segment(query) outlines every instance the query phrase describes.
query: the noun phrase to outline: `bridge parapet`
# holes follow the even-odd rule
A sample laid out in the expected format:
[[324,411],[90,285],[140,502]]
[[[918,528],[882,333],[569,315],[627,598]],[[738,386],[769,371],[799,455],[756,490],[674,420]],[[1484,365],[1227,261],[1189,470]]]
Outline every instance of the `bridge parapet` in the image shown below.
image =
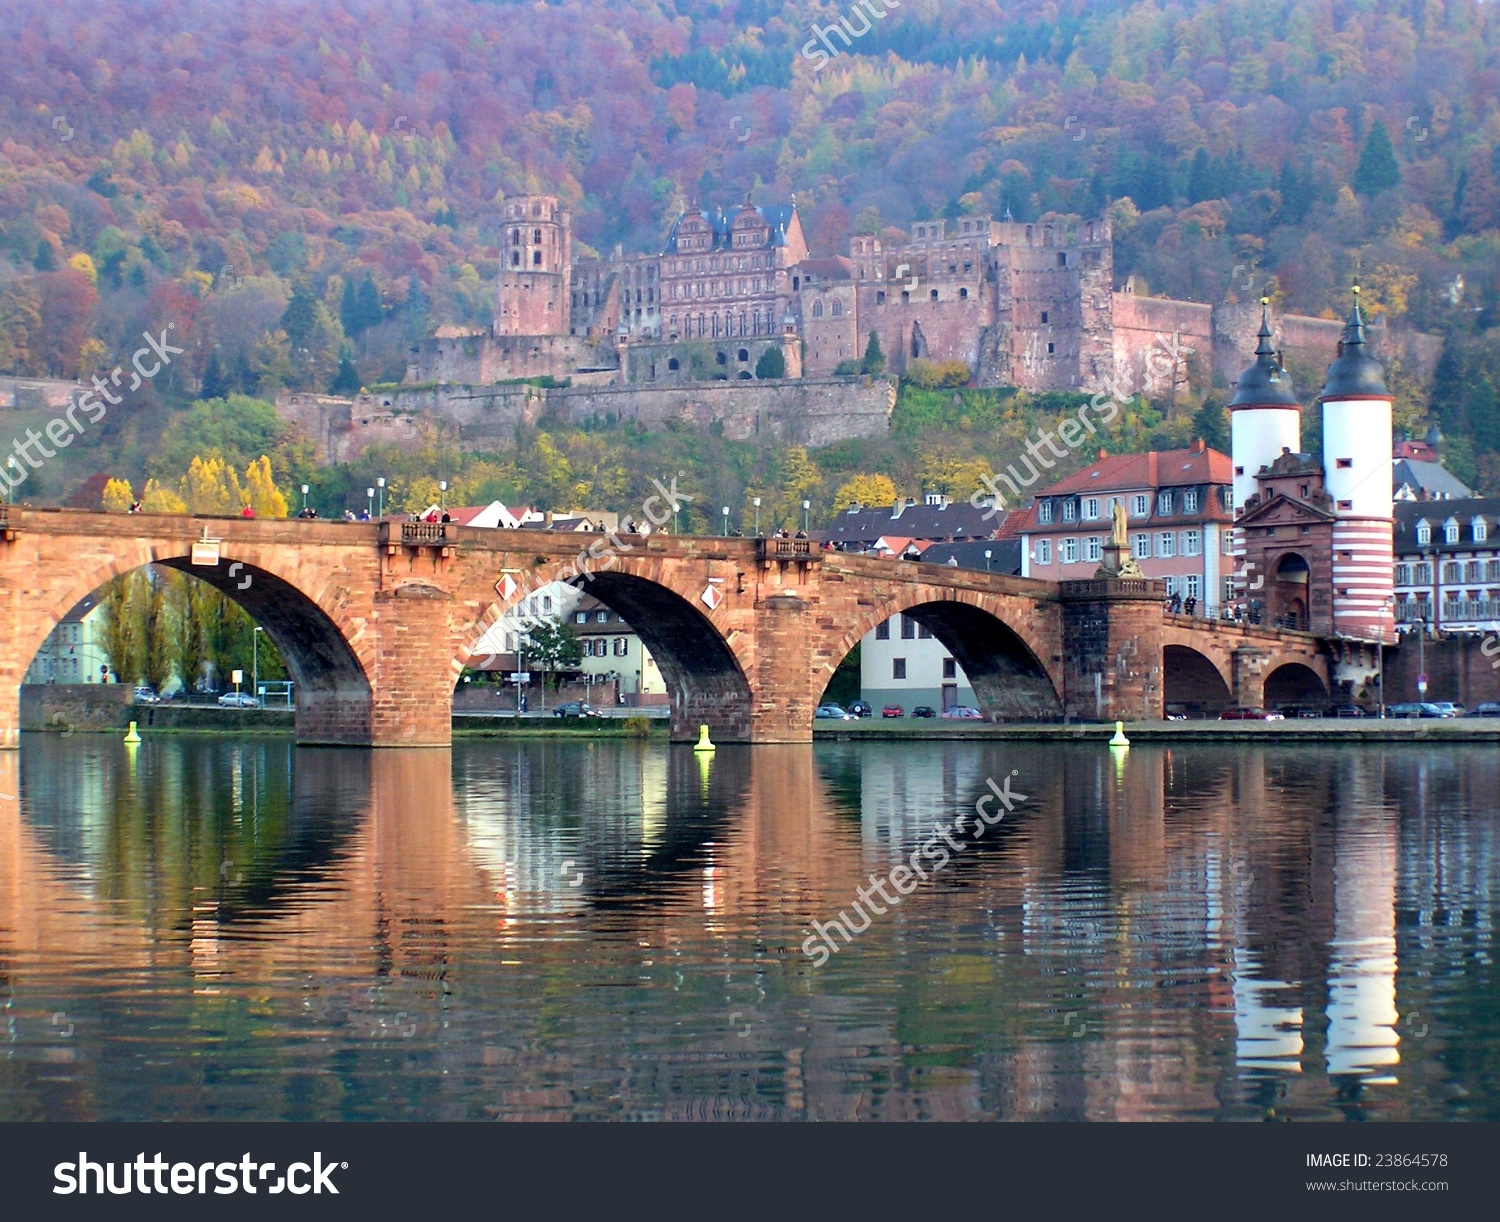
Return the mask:
[[811,539],[765,538],[756,539],[757,547],[757,557],[761,560],[791,560],[809,562],[822,554],[815,549]]
[[1136,579],[1101,578],[1097,579],[1066,580],[1059,583],[1059,593],[1063,598],[1074,599],[1124,598],[1133,600],[1147,598],[1166,598],[1166,585],[1163,581],[1148,579]]

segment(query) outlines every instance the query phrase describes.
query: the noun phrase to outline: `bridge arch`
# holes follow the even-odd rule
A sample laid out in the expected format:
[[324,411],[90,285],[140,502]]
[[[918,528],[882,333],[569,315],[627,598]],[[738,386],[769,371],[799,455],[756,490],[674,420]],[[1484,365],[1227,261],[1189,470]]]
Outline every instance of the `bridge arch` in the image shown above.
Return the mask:
[[[699,725],[709,725],[712,738],[725,741],[748,741],[751,736],[752,695],[745,664],[724,634],[684,592],[661,580],[659,574],[646,575],[622,566],[564,583],[582,589],[622,616],[650,652],[667,685],[671,701],[671,738],[680,741],[696,741]],[[454,679],[475,654],[475,646],[486,631],[536,591],[529,590],[508,600],[496,602],[479,619],[472,638],[463,644],[454,663]]]
[[1326,678],[1308,658],[1283,658],[1273,658],[1267,665],[1263,676],[1264,706],[1269,709],[1277,709],[1284,706],[1306,704],[1322,704],[1328,701],[1330,694]]
[[856,625],[839,635],[825,652],[825,673],[816,674],[814,686],[820,694],[848,653],[875,628],[901,614],[929,630],[962,668],[987,719],[1057,720],[1063,711],[1057,683],[1044,660],[1049,652],[1023,628],[1011,623],[1002,599],[965,589],[936,589],[914,586],[888,598],[858,618]]
[[1165,643],[1163,649],[1164,703],[1169,713],[1181,708],[1191,716],[1215,716],[1233,703],[1231,680],[1210,656],[1189,645],[1178,643]]
[[256,548],[235,547],[236,560],[222,559],[216,567],[191,565],[191,542],[142,539],[121,543],[106,561],[88,566],[42,593],[41,614],[21,617],[18,656],[22,674],[66,614],[114,578],[151,565],[174,570],[206,582],[240,606],[264,629],[280,651],[293,682],[297,738],[302,743],[369,743],[373,725],[371,674],[375,664],[374,652],[360,646],[361,626],[345,617],[337,606],[336,593],[326,588],[308,592]]

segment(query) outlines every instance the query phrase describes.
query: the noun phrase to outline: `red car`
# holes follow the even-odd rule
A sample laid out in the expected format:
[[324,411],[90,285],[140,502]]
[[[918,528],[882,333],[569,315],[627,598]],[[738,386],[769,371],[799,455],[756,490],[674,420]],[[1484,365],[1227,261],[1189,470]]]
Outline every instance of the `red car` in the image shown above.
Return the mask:
[[902,706],[894,704],[887,704],[882,708],[881,713],[882,718],[901,718],[906,715]]

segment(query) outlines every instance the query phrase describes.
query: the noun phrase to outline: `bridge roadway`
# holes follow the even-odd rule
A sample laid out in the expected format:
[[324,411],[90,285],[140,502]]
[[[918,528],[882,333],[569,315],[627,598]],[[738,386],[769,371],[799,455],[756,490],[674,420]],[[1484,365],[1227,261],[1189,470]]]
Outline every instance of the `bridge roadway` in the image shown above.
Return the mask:
[[242,605],[277,643],[295,682],[298,741],[386,746],[441,746],[450,743],[452,691],[484,630],[549,580],[572,581],[621,613],[652,652],[670,689],[672,737],[688,741],[706,723],[717,742],[810,741],[814,710],[839,663],[867,632],[899,612],[926,626],[962,666],[987,717],[1009,720],[1160,718],[1167,702],[1261,703],[1269,689],[1324,694],[1344,646],[1304,634],[1167,615],[1161,582],[1108,580],[1053,583],[955,568],[821,551],[807,541],[554,533],[397,522],[357,523],[91,512],[13,507],[0,515],[0,748],[19,743],[19,684],[46,637],[71,609],[114,577],[151,563],[200,577]]

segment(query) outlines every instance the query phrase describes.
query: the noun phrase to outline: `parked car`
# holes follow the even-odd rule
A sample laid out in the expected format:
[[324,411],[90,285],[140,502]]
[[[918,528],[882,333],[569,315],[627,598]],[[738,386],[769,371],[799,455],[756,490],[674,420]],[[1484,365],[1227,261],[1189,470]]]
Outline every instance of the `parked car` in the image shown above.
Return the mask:
[[873,716],[873,709],[871,705],[861,699],[853,702],[847,707],[847,711],[855,718],[863,718]]
[[1279,711],[1287,718],[1304,719],[1314,719],[1323,716],[1323,710],[1322,706],[1306,705],[1286,705],[1280,707]]
[[853,720],[853,716],[842,707],[836,704],[825,704],[817,707],[815,711],[815,719]]
[[904,708],[897,704],[886,704],[881,711],[881,717],[885,719],[896,718],[903,718],[905,714]]
[[1466,711],[1464,705],[1453,702],[1443,701],[1433,702],[1444,717],[1458,717],[1463,716]]
[[161,698],[157,692],[149,686],[139,686],[134,689],[133,698],[133,703],[152,705],[161,703]]
[[219,696],[217,703],[224,707],[249,708],[258,707],[259,702],[256,696],[247,692],[229,692]]
[[914,707],[911,713],[911,717],[916,718],[935,718],[937,715],[936,710],[929,706],[921,705]]
[[1394,718],[1441,718],[1446,716],[1436,704],[1428,702],[1404,702],[1390,706],[1389,715]]
[[1327,714],[1329,718],[1344,719],[1364,718],[1368,715],[1361,707],[1354,705],[1342,705],[1331,708]]
[[570,717],[591,718],[602,718],[606,715],[594,708],[586,702],[576,702],[565,703],[556,707],[553,712],[555,717],[564,718]]
[[1224,710],[1220,715],[1220,720],[1248,720],[1281,721],[1286,719],[1284,714],[1274,711],[1269,711],[1259,707],[1235,707]]
[[947,709],[940,715],[945,719],[983,720],[983,714],[977,709],[970,706],[963,706],[959,705]]
[[1470,717],[1500,717],[1500,702],[1482,702],[1466,715]]

